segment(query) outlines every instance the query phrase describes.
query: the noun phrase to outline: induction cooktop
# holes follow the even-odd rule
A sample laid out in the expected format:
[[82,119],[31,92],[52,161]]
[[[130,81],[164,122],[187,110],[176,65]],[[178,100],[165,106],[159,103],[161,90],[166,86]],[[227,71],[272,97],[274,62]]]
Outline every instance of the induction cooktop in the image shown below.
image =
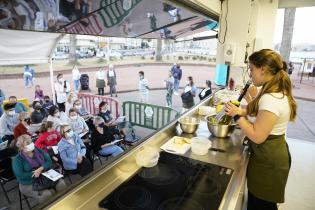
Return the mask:
[[217,210],[220,204],[231,178],[233,171],[232,169],[191,159],[186,157],[170,154],[165,152],[161,152],[159,161],[157,165],[151,168],[142,168],[132,177],[121,185],[99,203],[99,205],[102,209],[115,210]]

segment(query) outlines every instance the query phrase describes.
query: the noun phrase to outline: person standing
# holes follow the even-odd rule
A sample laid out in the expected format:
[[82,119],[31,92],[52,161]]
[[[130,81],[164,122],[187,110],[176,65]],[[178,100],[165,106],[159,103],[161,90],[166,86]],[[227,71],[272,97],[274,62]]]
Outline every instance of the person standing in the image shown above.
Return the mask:
[[288,72],[290,78],[294,70],[294,67],[292,62],[289,62],[289,65]]
[[110,89],[110,93],[111,97],[112,97],[114,93],[116,98],[117,97],[117,93],[116,86],[117,85],[116,74],[114,67],[111,63],[109,66],[109,70],[107,72],[107,83]]
[[81,75],[79,70],[76,65],[74,65],[72,71],[72,77],[74,85],[74,92],[77,92],[75,93],[79,92],[80,80]]
[[139,82],[138,86],[140,99],[140,102],[144,103],[148,103],[149,97],[149,91],[148,82],[144,77],[144,73],[143,71],[139,71]]
[[182,71],[179,64],[175,64],[177,65],[173,64],[175,65],[173,66],[171,72],[172,70],[172,74],[174,78],[174,94],[177,95],[178,95],[180,81],[182,77]]
[[23,77],[24,75],[25,86],[26,88],[31,87],[33,87],[33,82],[35,78],[35,73],[34,68],[33,70],[30,66],[29,68],[29,65],[26,65],[24,68],[24,72]]
[[173,72],[169,71],[168,79],[164,80],[166,87],[166,99],[167,105],[168,107],[172,107],[172,97],[174,89],[174,76],[173,78],[172,73]]
[[105,72],[103,68],[99,68],[99,69],[96,73],[96,86],[98,89],[98,94],[100,95],[104,95],[104,89],[106,85],[105,82]]
[[68,81],[64,80],[63,75],[64,74],[58,74],[57,77],[57,81],[55,83],[56,101],[58,105],[60,111],[66,112],[65,111],[65,104],[67,100],[67,95],[70,91],[70,83],[69,85]]
[[211,82],[210,80],[206,80],[206,87],[199,93],[199,97],[200,101],[202,100],[208,96],[212,93]]
[[186,87],[185,85],[184,90],[181,95],[183,106],[182,112],[184,112],[189,109],[195,105],[194,98],[196,96],[197,92],[197,88],[194,83],[193,78],[190,76],[189,76],[187,81],[186,82]]
[[[251,150],[247,171],[248,200],[247,205],[248,210],[277,210],[277,203],[284,203],[285,189],[291,164],[291,158],[285,135],[289,121],[294,121],[297,115],[297,105],[292,93],[292,87],[290,79],[287,73],[287,65],[278,53],[270,49],[262,49],[249,56],[250,78],[251,76],[254,85],[258,87],[262,86],[261,90],[255,98],[248,104],[246,110],[236,106],[231,103],[226,103],[225,110],[226,114],[235,118],[243,132],[246,136]],[[255,117],[249,121],[246,116]]]

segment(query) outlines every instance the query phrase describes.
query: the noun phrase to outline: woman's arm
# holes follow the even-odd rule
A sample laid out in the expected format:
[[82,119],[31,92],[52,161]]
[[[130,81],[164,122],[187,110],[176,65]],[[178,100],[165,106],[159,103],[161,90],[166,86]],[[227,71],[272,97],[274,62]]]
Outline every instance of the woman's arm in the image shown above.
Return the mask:
[[251,123],[243,117],[241,117],[239,121],[239,125],[242,130],[247,137],[252,141],[257,144],[260,144],[264,142],[270,134],[272,130],[278,119],[278,116],[271,112],[263,110],[259,110],[257,115],[256,120],[254,124]]

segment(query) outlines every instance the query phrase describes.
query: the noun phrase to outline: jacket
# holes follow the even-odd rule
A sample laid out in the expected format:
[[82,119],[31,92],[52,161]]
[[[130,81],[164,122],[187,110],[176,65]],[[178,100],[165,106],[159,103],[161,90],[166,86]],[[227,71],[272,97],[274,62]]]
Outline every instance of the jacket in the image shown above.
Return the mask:
[[15,112],[18,113],[23,112],[27,112],[28,111],[24,104],[20,102],[17,102],[15,106]]
[[46,152],[48,151],[47,148],[49,146],[55,146],[59,143],[62,138],[60,134],[56,131],[48,132],[41,133],[35,143],[35,146],[38,148],[45,150]]
[[18,114],[14,114],[13,116],[8,116],[5,112],[0,118],[0,136],[2,137],[6,135],[13,135],[13,131],[15,126],[19,123],[18,116]]
[[73,145],[70,143],[64,138],[58,143],[58,150],[64,169],[69,170],[73,170],[77,169],[77,160],[78,154],[81,156],[85,156],[86,154],[86,148],[83,142],[80,137],[76,134],[71,138],[73,138],[75,145]]
[[[33,170],[31,166],[27,161],[23,159],[20,153],[18,155],[17,154],[13,160],[12,165],[12,167],[13,171],[16,177],[18,182],[23,185],[30,185],[33,183],[32,172]],[[39,150],[39,151],[44,157],[45,162],[44,163],[42,166],[44,167],[44,170],[47,170],[51,168],[52,162],[48,154],[43,151],[43,150],[36,148],[35,149]]]

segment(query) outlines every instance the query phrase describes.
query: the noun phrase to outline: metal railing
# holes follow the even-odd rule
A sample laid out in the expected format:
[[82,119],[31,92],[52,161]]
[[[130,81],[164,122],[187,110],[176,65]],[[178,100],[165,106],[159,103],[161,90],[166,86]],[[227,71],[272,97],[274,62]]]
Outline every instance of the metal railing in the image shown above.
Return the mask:
[[82,105],[90,114],[94,115],[98,114],[99,110],[99,104],[103,101],[107,102],[109,106],[109,108],[115,119],[119,117],[120,116],[120,112],[119,103],[117,100],[110,97],[96,95],[84,93],[80,93],[79,92],[78,97],[81,101]]
[[123,103],[123,115],[126,116],[126,120],[133,124],[134,125],[150,129],[154,129],[155,130],[160,128],[167,124],[172,120],[178,117],[179,116],[179,112],[171,108],[167,107],[149,104],[131,101],[127,101]]

